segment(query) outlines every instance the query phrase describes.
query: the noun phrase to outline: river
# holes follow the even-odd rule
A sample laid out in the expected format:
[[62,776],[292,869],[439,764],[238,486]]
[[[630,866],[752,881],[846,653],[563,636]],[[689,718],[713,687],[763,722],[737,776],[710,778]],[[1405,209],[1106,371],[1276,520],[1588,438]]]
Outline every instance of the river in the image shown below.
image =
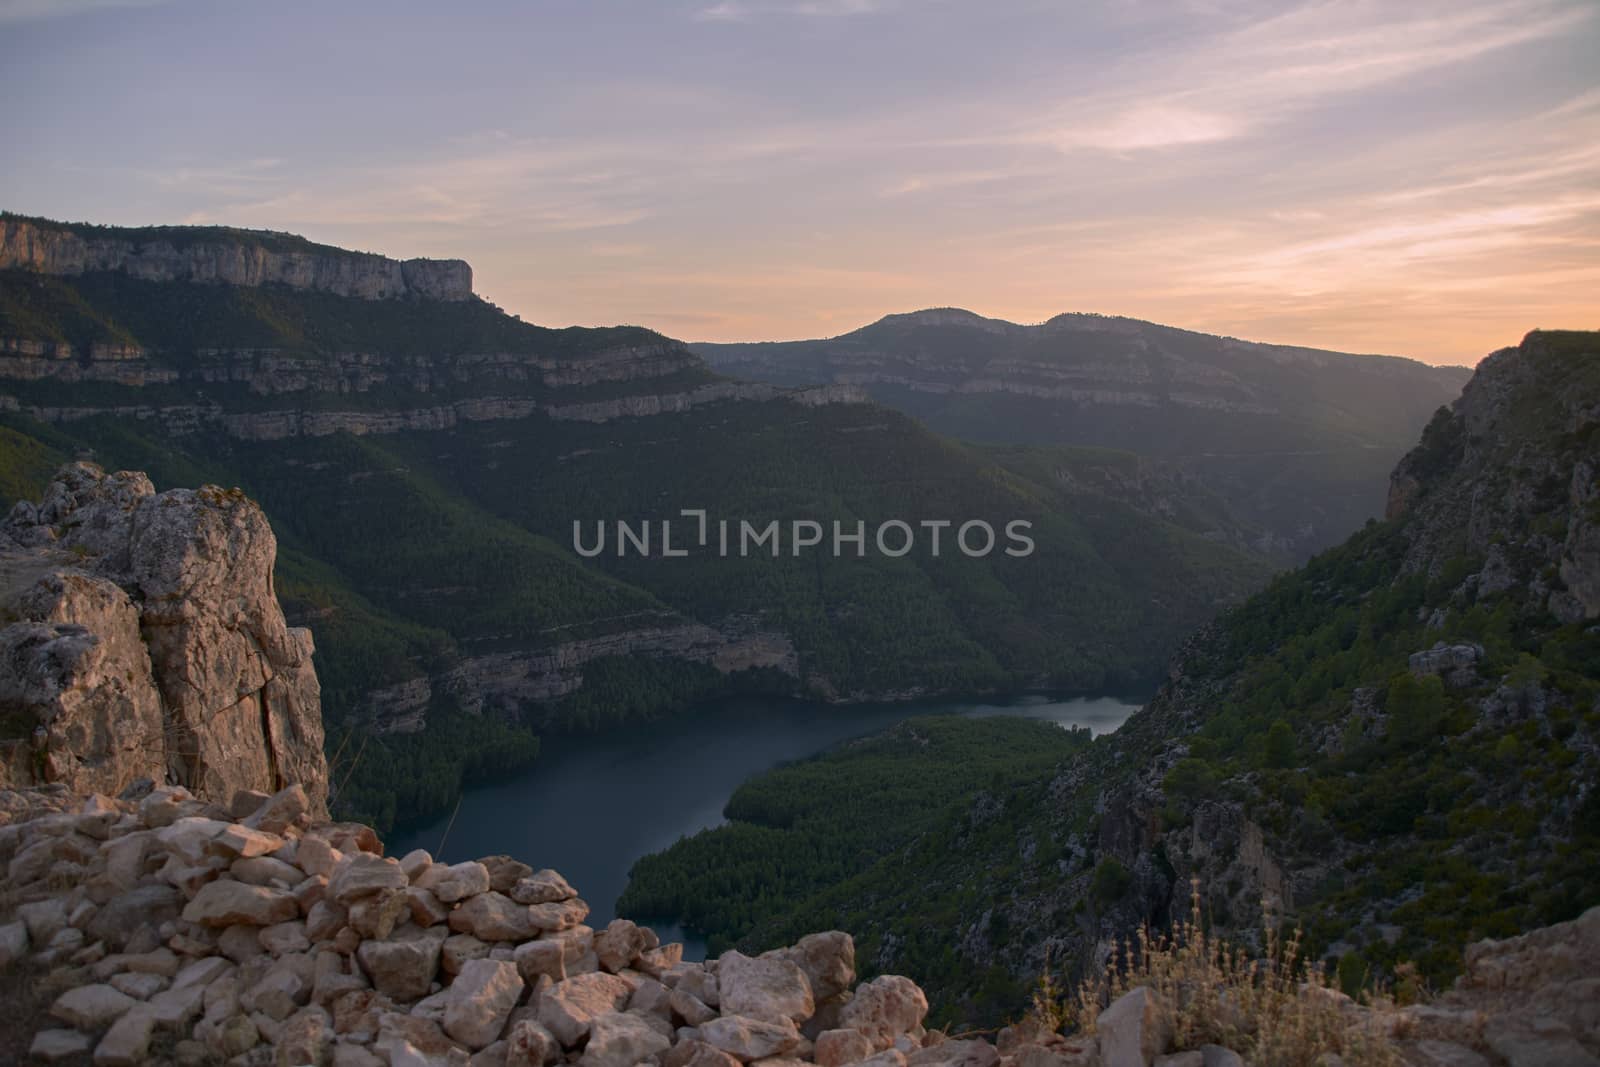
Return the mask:
[[[722,810],[734,790],[748,778],[782,763],[814,755],[842,741],[874,733],[908,717],[931,714],[1014,715],[1088,728],[1097,734],[1113,731],[1139,706],[1114,697],[1049,698],[1029,695],[1006,703],[940,702],[839,706],[763,698],[738,698],[707,703],[673,717],[592,736],[546,738],[536,766],[512,779],[467,786],[452,825],[448,816],[396,835],[387,845],[391,855],[425,847],[444,863],[502,853],[561,872],[592,907],[589,923],[599,929],[609,922],[635,860],[723,821]],[[664,940],[683,940],[687,958],[702,958],[705,946],[693,934],[674,927],[657,926]]]

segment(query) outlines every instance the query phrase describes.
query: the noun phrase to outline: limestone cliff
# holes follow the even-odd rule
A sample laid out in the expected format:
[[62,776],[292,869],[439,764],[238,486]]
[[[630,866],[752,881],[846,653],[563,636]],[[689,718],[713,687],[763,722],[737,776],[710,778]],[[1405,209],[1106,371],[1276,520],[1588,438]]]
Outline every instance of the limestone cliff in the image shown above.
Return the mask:
[[0,218],[0,269],[21,269],[56,275],[78,275],[90,272],[116,272],[147,281],[217,283],[252,287],[273,284],[365,299],[422,298],[455,301],[472,298],[472,270],[465,261],[417,259],[401,261],[374,254],[350,252],[284,234],[219,227],[161,227],[136,229],[78,226],[8,215]]
[[273,588],[274,535],[261,509],[241,493],[210,486],[156,493],[147,476],[136,472],[109,473],[82,461],[61,470],[39,503],[21,502],[0,526],[0,609],[10,624],[0,631],[0,704],[6,733],[0,744],[0,780],[12,784],[62,783],[77,791],[117,792],[139,778],[184,785],[202,798],[225,804],[241,789],[274,791],[290,783],[302,784],[320,810],[328,792],[319,696],[309,630],[287,627]]
[[1484,598],[1523,587],[1555,617],[1567,623],[1600,616],[1600,450],[1595,446],[1595,427],[1600,424],[1600,368],[1593,359],[1592,335],[1535,331],[1519,346],[1499,351],[1486,358],[1451,409],[1436,416],[1417,447],[1405,456],[1391,477],[1388,517],[1409,516],[1412,546],[1406,562],[1412,571],[1436,573],[1455,555],[1483,557],[1485,566],[1474,578],[1476,598]]

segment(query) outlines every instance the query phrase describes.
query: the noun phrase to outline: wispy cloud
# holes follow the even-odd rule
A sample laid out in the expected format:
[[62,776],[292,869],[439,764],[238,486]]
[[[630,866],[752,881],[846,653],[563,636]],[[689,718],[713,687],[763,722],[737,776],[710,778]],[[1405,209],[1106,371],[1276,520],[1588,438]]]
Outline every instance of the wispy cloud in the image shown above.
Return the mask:
[[1156,57],[1140,52],[1112,71],[1110,79],[1129,87],[1071,97],[1059,103],[1049,117],[1012,128],[1011,139],[1051,144],[1065,150],[1094,149],[1115,153],[1217,143],[1261,132],[1311,107],[1512,47],[1560,36],[1600,16],[1600,10],[1541,0],[1515,0],[1509,3],[1415,3],[1402,6],[1359,0],[1349,3],[1307,3],[1244,26],[1198,36],[1185,48]]
[[711,22],[745,22],[764,15],[782,15],[830,18],[877,14],[891,9],[894,5],[892,0],[722,0],[717,3],[698,8],[692,13],[695,20]]

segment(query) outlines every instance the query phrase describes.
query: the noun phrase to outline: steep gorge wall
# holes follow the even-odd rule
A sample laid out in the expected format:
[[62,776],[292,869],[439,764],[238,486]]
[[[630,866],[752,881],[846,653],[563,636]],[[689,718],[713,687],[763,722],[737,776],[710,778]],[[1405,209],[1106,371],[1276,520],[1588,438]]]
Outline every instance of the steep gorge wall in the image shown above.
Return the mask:
[[274,284],[365,299],[422,298],[456,301],[472,298],[472,271],[465,261],[418,259],[401,261],[374,254],[350,252],[304,242],[288,243],[284,235],[220,229],[170,228],[142,231],[120,231],[110,228],[88,237],[75,229],[31,219],[0,217],[0,269],[22,269],[60,276],[100,271],[120,272],[145,281],[219,283],[247,286]]
[[11,621],[0,633],[0,785],[63,784],[76,792],[118,792],[139,778],[184,785],[202,798],[226,805],[239,789],[271,792],[291,783],[303,785],[320,811],[328,791],[319,696],[310,631],[287,626],[272,585],[277,542],[261,509],[241,493],[210,486],[157,493],[142,472],[108,474],[90,463],[76,463],[58,474],[40,503],[20,502],[0,526],[0,621]]

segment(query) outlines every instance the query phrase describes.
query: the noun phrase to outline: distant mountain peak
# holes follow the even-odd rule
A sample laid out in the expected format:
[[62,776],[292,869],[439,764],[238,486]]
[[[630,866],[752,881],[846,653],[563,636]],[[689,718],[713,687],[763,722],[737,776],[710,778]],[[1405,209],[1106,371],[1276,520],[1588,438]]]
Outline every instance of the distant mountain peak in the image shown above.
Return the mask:
[[872,324],[867,329],[879,326],[951,326],[975,328],[994,333],[1005,333],[1027,329],[1022,325],[1005,320],[986,317],[966,309],[951,307],[941,307],[887,315]]

